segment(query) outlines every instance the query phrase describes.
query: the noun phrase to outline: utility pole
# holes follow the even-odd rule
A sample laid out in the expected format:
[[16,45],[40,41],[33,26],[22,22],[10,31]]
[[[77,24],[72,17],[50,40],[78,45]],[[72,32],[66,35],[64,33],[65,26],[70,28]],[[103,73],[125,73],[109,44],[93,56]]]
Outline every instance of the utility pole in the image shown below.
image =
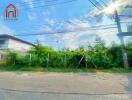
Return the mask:
[[120,25],[120,20],[117,9],[116,8],[114,15],[115,13],[115,21],[117,25],[118,30],[118,34],[121,44],[121,48],[123,59],[124,67],[127,68],[129,67],[127,55],[125,48],[125,44],[124,41],[123,36],[119,35],[122,34],[121,23]]

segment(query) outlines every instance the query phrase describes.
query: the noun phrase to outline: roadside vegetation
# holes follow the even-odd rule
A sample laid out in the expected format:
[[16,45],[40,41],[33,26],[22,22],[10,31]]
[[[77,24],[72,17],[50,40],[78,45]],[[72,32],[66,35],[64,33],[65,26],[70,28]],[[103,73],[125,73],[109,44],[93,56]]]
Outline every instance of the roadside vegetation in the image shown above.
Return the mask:
[[[12,52],[10,52],[8,53],[8,57],[6,63],[3,65],[1,65],[0,70],[3,71],[7,70],[8,71],[32,71],[59,72],[94,72],[98,71],[117,72],[132,72],[132,68],[131,67],[128,69],[123,68],[123,65],[121,52],[120,45],[115,44],[113,43],[111,47],[107,47],[105,46],[105,42],[98,37],[96,40],[96,44],[94,45],[88,45],[87,48],[81,47],[75,50],[71,50],[67,49],[61,50],[62,51],[55,50],[51,48],[43,46],[40,44],[39,43],[34,47],[30,50],[29,50],[27,54],[23,55]],[[126,45],[126,49],[128,54],[129,62],[129,66],[132,66],[132,43],[127,43]]]

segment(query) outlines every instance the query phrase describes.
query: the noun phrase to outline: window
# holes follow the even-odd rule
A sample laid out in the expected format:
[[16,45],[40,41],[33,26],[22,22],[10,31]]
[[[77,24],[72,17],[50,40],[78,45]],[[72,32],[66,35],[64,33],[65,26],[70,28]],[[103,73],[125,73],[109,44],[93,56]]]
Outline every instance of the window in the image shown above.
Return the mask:
[[4,48],[5,46],[5,40],[0,40],[0,48]]

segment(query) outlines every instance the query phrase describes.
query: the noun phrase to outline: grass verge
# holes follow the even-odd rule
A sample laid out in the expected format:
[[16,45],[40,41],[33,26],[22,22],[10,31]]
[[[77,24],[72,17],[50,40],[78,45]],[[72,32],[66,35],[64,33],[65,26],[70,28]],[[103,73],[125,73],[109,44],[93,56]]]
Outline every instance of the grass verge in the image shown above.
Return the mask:
[[59,68],[61,67],[53,67],[55,68],[51,67],[46,68],[42,67],[28,67],[30,66],[27,67],[23,66],[25,67],[17,66],[0,66],[0,71],[15,71],[20,72],[24,71],[33,72],[61,72],[65,73],[70,72],[77,73],[81,73],[85,72],[83,73],[90,72],[94,72],[92,73],[96,72],[100,72],[98,71],[102,72],[117,73],[132,73],[132,68],[128,68],[128,69],[125,68],[115,67],[107,69],[101,69],[87,68],[89,69],[83,68],[75,68],[63,67]]

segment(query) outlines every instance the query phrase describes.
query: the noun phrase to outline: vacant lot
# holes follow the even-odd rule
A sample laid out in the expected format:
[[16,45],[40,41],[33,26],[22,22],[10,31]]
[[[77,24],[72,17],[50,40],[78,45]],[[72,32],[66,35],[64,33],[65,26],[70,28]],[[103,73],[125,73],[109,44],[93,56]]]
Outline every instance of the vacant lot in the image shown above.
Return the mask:
[[1,72],[0,75],[0,100],[49,100],[89,100],[87,99],[94,100],[132,100],[132,74],[113,74],[100,72],[94,73],[77,73],[79,74],[68,73],[62,74],[64,73],[23,73],[5,72]]

